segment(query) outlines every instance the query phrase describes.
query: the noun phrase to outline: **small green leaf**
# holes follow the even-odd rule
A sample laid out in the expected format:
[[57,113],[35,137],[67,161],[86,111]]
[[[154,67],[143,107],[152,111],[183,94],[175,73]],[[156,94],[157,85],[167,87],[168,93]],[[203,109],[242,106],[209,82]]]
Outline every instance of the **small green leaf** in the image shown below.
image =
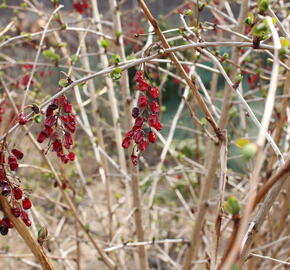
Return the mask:
[[118,39],[122,34],[123,33],[117,30],[115,33],[116,38]]
[[113,79],[115,81],[120,79],[121,78],[121,74],[122,70],[118,67],[116,67],[110,74],[111,79]]
[[78,56],[77,55],[73,55],[72,57],[71,55],[71,63],[73,64],[77,62],[78,58]]
[[251,11],[250,14],[249,12],[245,20],[245,22],[246,24],[251,26],[252,25],[254,24],[254,19],[255,21],[254,15]]
[[237,82],[241,82],[243,78],[243,77],[240,73],[236,75],[235,80]]
[[58,83],[60,87],[65,87],[69,84],[68,83],[67,79],[60,79]]
[[267,11],[269,7],[269,0],[258,0],[257,3],[257,5],[260,11],[263,12]]
[[41,123],[43,120],[43,116],[40,114],[38,114],[34,116],[34,121],[37,123]]
[[103,47],[105,49],[107,49],[109,46],[109,41],[107,39],[103,39],[103,41],[102,39],[100,43],[101,47]]
[[60,56],[56,53],[55,52],[54,48],[50,47],[52,48],[43,51],[43,56],[52,61],[58,61],[60,60]]
[[111,57],[110,62],[113,64],[119,64],[121,61],[121,57],[119,55],[115,54],[114,53]]
[[234,196],[230,196],[226,202],[225,202],[223,207],[224,209],[224,210],[233,215],[238,215],[240,211],[240,207],[239,203],[235,197]]
[[249,139],[243,138],[239,138],[235,140],[235,145],[240,148],[242,148],[248,144],[251,143]]
[[188,9],[184,11],[184,15],[187,16],[192,16],[193,15],[193,11],[190,9]]

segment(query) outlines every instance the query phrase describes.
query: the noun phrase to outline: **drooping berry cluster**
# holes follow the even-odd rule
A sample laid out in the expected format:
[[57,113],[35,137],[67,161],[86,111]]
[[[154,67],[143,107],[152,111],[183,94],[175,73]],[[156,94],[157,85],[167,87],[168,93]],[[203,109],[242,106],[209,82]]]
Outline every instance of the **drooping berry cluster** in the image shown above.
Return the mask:
[[[20,217],[27,226],[31,226],[31,222],[28,215],[25,211],[31,208],[32,204],[29,198],[25,195],[23,191],[19,186],[20,179],[15,175],[15,172],[18,168],[18,160],[22,159],[24,155],[21,151],[15,148],[9,151],[3,143],[0,153],[0,191],[2,196],[9,197],[9,201],[11,206],[11,212],[16,218]],[[4,216],[0,221],[0,234],[5,235],[8,233],[9,229],[13,228],[13,224],[8,217]]]
[[[152,129],[153,128],[158,131],[162,129],[162,125],[159,121],[159,116],[160,108],[158,103],[156,100],[159,96],[159,92],[157,87],[151,85],[144,77],[142,71],[137,71],[135,75],[134,79],[138,86],[140,93],[137,104],[137,107],[132,108],[132,116],[135,120],[134,126],[132,128],[125,136],[122,143],[122,147],[126,149],[130,146],[131,142],[134,141],[139,150],[143,152],[147,149],[149,143],[156,143],[156,135]],[[131,160],[136,167],[138,159],[138,152],[133,149],[133,153],[131,155]],[[146,132],[144,125],[146,121],[149,128],[149,132]]]
[[76,116],[72,112],[72,106],[65,95],[61,95],[60,97],[54,99],[52,103],[47,107],[46,112],[46,116],[44,122],[44,127],[38,135],[37,140],[39,143],[43,143],[47,139],[49,140],[48,145],[48,149],[52,149],[52,151],[56,152],[58,156],[65,165],[69,161],[73,161],[75,158],[75,153],[70,151],[72,147],[73,143],[73,134],[76,129]]

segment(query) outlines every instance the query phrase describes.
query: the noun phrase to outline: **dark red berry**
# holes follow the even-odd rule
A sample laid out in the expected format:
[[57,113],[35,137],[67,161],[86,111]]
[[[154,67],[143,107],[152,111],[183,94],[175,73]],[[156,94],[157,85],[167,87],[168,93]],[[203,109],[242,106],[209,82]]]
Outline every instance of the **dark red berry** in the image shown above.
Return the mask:
[[27,197],[23,199],[22,204],[23,209],[27,210],[31,208],[32,206],[32,204],[29,198]]
[[69,132],[65,132],[64,137],[64,145],[66,149],[70,149],[72,144],[73,144],[73,140],[71,134]]
[[21,160],[22,159],[24,155],[20,150],[16,149],[12,149],[11,151],[14,156],[19,160]]
[[21,218],[27,227],[30,227],[32,224],[27,213],[25,211],[21,211]]
[[21,210],[19,208],[15,207],[16,208],[12,208],[11,210],[12,214],[17,218],[20,217],[21,214]]
[[22,198],[23,194],[23,192],[21,188],[17,187],[16,186],[13,190],[13,194],[15,199],[18,200],[20,200]]
[[63,105],[63,109],[65,113],[71,113],[72,111],[72,107],[71,103],[67,100],[66,100]]
[[47,138],[51,136],[54,130],[52,127],[46,127],[42,130],[43,134],[43,136],[44,134]]
[[69,160],[69,159],[66,155],[62,155],[61,157],[61,161],[65,164],[67,164]]
[[45,132],[43,131],[42,131],[38,134],[37,141],[40,143],[42,143],[46,138],[47,137]]
[[62,144],[60,140],[56,139],[53,143],[53,150],[57,152],[63,151],[62,150]]
[[2,222],[3,220],[3,222],[9,229],[14,227],[13,223],[11,221],[8,217],[3,217]]
[[16,157],[10,155],[8,158],[8,163],[11,171],[15,171],[18,167],[18,163]]
[[7,196],[11,193],[11,189],[10,185],[6,182],[2,183],[1,184],[1,193],[3,196]]
[[140,79],[138,82],[139,86],[139,90],[142,91],[147,91],[149,87],[149,85],[144,79]]
[[140,109],[138,107],[134,107],[132,110],[132,116],[133,118],[137,118],[138,117],[140,113]]
[[47,127],[51,127],[55,124],[56,120],[55,116],[52,115],[47,117],[46,118],[44,122],[44,126]]
[[0,231],[1,235],[7,235],[9,230],[7,226],[8,225],[2,224],[0,227]]
[[46,111],[46,117],[53,116],[53,112],[54,113],[52,109],[48,107]]

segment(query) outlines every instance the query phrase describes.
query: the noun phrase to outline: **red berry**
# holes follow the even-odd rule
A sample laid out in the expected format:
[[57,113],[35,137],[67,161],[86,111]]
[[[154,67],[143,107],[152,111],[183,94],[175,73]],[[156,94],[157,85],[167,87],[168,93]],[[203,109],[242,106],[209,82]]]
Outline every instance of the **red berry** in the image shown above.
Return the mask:
[[67,130],[73,133],[75,132],[75,125],[74,125],[70,123],[65,123],[64,126]]
[[45,132],[43,131],[42,131],[38,134],[37,141],[40,143],[42,143],[46,138],[47,137]]
[[142,71],[138,71],[135,73],[134,80],[138,82],[139,81],[143,78],[143,75]]
[[11,221],[8,217],[3,217],[2,222],[3,220],[3,222],[9,229],[14,227],[13,223]]
[[136,166],[137,166],[138,162],[138,157],[135,155],[131,155],[131,160],[133,165]]
[[158,121],[154,127],[157,131],[161,130],[163,127],[161,123],[159,122]]
[[75,153],[73,152],[69,152],[69,154],[67,156],[70,161],[74,161],[75,157]]
[[52,127],[46,127],[42,130],[43,134],[43,136],[44,134],[47,138],[51,136],[54,130]]
[[155,143],[156,141],[156,136],[154,132],[150,131],[148,133],[148,141],[151,143]]
[[65,164],[67,164],[69,160],[69,158],[65,155],[61,155],[61,161]]
[[134,124],[134,127],[139,128],[141,128],[143,124],[144,120],[142,117],[137,117]]
[[145,140],[143,140],[143,142],[142,140],[138,146],[141,151],[145,151],[146,150],[148,146],[148,142]]
[[148,99],[145,95],[141,94],[139,97],[138,102],[138,107],[142,109],[146,107],[147,105]]
[[149,87],[149,85],[144,79],[140,79],[138,82],[139,86],[139,90],[142,91],[147,91]]
[[32,206],[32,204],[29,198],[27,197],[23,199],[22,204],[23,209],[27,210],[31,208]]
[[160,108],[157,102],[156,101],[152,101],[150,104],[150,111],[151,109],[152,113],[156,113],[160,112]]
[[122,147],[126,149],[128,149],[131,143],[131,138],[129,137],[125,137],[122,142]]
[[18,117],[18,123],[21,125],[25,125],[27,123],[27,119],[25,117],[24,113],[21,112]]
[[47,117],[46,118],[44,122],[44,126],[47,127],[51,127],[55,124],[56,120],[55,116],[52,115]]
[[16,157],[10,155],[8,158],[8,162],[10,169],[10,170],[15,171],[18,167],[18,163]]
[[151,97],[151,98],[155,99],[158,98],[159,94],[159,91],[157,87],[154,86],[149,89],[149,93]]
[[21,211],[21,218],[27,227],[30,227],[32,223],[31,222],[28,215],[25,211]]
[[12,149],[11,151],[14,156],[19,160],[21,160],[22,159],[24,155],[20,150],[16,149]]
[[65,148],[69,149],[72,144],[73,146],[73,140],[71,134],[69,132],[65,132],[64,137],[65,144]]
[[148,119],[148,125],[151,127],[155,127],[159,120],[158,115],[156,114],[151,114]]
[[62,144],[60,140],[56,139],[53,143],[53,150],[57,152],[63,151],[62,150]]
[[72,107],[71,103],[67,100],[66,100],[63,105],[63,109],[65,113],[71,113],[72,111]]
[[13,190],[14,197],[16,200],[20,200],[22,198],[23,194],[23,192],[21,188],[17,187],[16,186]]
[[132,138],[133,136],[135,131],[134,130],[130,130],[132,131],[127,132],[125,136],[126,137]]
[[143,141],[144,137],[144,131],[140,129],[138,129],[134,134],[133,139],[134,139],[136,144],[139,144]]
[[52,116],[53,114],[53,110],[52,109],[48,107],[46,111],[46,117]]
[[21,210],[18,208],[16,207],[11,209],[11,213],[17,218],[20,217],[21,213]]

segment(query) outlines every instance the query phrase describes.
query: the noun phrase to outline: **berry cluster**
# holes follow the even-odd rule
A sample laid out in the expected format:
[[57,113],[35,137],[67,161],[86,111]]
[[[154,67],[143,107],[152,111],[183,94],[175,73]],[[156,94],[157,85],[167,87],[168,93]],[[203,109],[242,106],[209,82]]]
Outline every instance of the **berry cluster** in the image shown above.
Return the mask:
[[[48,148],[52,148],[52,151],[56,152],[58,156],[65,165],[68,161],[72,161],[76,158],[74,152],[69,151],[71,150],[73,143],[73,134],[76,129],[76,116],[72,114],[72,106],[65,95],[61,95],[60,97],[54,99],[52,103],[47,107],[46,112],[46,116],[44,122],[44,127],[39,133],[37,139],[38,143],[43,143],[47,139],[49,139]],[[64,151],[64,147],[67,151],[67,155]]]
[[[159,92],[157,87],[150,85],[148,81],[144,77],[142,71],[137,71],[134,78],[135,82],[137,82],[140,93],[137,104],[137,107],[132,108],[132,116],[135,120],[134,126],[132,128],[125,136],[122,143],[122,148],[128,149],[130,145],[133,140],[140,151],[144,151],[148,148],[148,143],[156,143],[156,135],[151,128],[153,128],[158,131],[162,129],[162,125],[159,121],[158,113],[160,112],[160,108],[158,102],[154,100],[159,97]],[[131,155],[131,160],[136,167],[138,158],[136,153],[139,151],[134,151]],[[149,127],[149,131],[146,133],[144,126],[145,121]]]
[[87,0],[80,0],[78,1],[74,3],[73,2],[73,7],[78,13],[82,14],[86,11],[85,10],[89,8],[89,2],[88,4]]
[[[10,197],[11,212],[16,218],[20,217],[27,226],[31,226],[31,222],[28,215],[25,211],[31,208],[32,204],[29,198],[25,196],[23,190],[18,186],[20,181],[14,172],[18,169],[18,160],[22,159],[24,155],[20,150],[14,148],[10,152],[8,149],[4,149],[4,145],[3,144],[0,153],[0,189],[1,195],[6,197]],[[13,224],[8,217],[4,216],[0,221],[0,232],[2,235],[6,235],[9,229],[13,228]]]

